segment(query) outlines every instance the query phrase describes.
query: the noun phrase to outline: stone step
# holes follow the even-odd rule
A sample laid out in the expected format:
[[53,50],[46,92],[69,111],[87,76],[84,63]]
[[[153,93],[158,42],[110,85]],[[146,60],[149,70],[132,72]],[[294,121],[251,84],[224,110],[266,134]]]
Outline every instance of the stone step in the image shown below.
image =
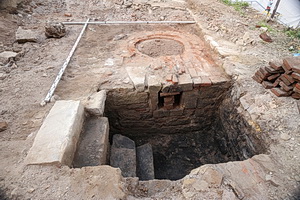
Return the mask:
[[84,119],[84,108],[79,101],[73,101],[57,101],[52,108],[43,123],[36,136],[33,144],[27,155],[25,162],[27,164],[51,164],[59,166],[64,165],[71,166],[76,148],[77,142],[79,138],[83,123]]
[[122,173],[122,176],[127,177],[136,177],[136,153],[135,142],[129,138],[121,135],[117,134],[113,136],[113,141],[111,149],[110,164],[112,167],[116,167],[121,169]]
[[137,148],[136,152],[137,156],[137,175],[140,179],[141,180],[151,180],[155,178],[154,176],[154,172],[153,153],[151,144],[148,143],[138,147]]
[[87,119],[84,126],[84,130],[80,137],[80,141],[77,148],[74,159],[73,164],[74,167],[95,166],[103,165],[107,164],[107,157],[109,145],[109,123],[107,117],[92,117]]

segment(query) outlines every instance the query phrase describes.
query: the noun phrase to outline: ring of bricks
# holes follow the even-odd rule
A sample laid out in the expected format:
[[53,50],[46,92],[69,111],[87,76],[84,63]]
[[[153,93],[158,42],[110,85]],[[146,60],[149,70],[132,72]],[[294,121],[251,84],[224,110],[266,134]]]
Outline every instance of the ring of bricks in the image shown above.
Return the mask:
[[283,64],[275,62],[269,62],[269,66],[261,67],[255,74],[252,78],[259,83],[261,83],[263,87],[267,89],[271,89],[272,93],[279,97],[285,97],[290,96],[295,99],[300,100],[300,57],[290,57],[283,59]]

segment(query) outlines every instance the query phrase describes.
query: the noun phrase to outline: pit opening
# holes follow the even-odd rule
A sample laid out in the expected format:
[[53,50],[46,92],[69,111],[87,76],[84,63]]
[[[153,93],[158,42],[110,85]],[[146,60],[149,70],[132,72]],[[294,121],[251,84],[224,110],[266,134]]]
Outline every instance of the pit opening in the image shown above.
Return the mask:
[[236,103],[232,101],[229,95],[230,91],[228,83],[206,87],[195,88],[190,91],[182,91],[176,98],[177,106],[167,107],[163,106],[165,102],[158,101],[158,107],[153,107],[152,96],[162,98],[159,93],[153,93],[148,91],[144,92],[135,92],[124,90],[112,90],[108,93],[105,114],[109,118],[110,124],[110,142],[114,134],[120,134],[129,138],[135,142],[136,147],[147,144],[152,146],[154,165],[154,175],[155,179],[163,179],[178,180],[189,174],[191,170],[205,164],[213,164],[243,160],[265,151],[265,145],[254,129],[248,123],[244,116],[238,112]]
[[147,55],[151,57],[156,57],[165,56],[178,55],[182,54],[184,51],[184,45],[177,41],[172,39],[165,39],[158,38],[154,39],[151,39],[143,40],[139,42],[136,44],[136,48],[142,53]]

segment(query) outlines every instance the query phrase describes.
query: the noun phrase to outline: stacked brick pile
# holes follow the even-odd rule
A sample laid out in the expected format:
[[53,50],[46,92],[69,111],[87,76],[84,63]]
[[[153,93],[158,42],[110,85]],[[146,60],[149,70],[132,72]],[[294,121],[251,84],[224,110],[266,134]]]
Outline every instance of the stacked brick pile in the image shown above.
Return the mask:
[[265,89],[271,89],[272,93],[279,97],[284,96],[290,96],[296,99],[300,99],[300,57],[292,57],[283,59],[283,63],[269,62],[269,66],[262,67],[257,71],[253,77],[254,80],[262,84]]

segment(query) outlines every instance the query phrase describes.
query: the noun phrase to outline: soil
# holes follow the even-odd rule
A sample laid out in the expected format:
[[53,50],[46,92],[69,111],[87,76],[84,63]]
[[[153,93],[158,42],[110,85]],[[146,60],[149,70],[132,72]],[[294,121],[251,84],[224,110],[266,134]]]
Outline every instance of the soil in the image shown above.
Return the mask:
[[[17,51],[19,55],[14,61],[16,67],[7,67],[4,63],[0,63],[0,69],[6,76],[0,83],[0,122],[4,121],[8,123],[8,128],[0,133],[0,199],[99,199],[99,195],[106,199],[125,199],[128,192],[118,170],[110,167],[73,169],[66,167],[59,168],[48,166],[24,166],[24,159],[33,142],[34,137],[55,100],[62,99],[82,100],[101,87],[125,87],[129,84],[122,70],[117,70],[123,61],[117,44],[128,36],[154,30],[165,31],[183,31],[199,36],[210,35],[223,47],[230,52],[230,56],[221,55],[214,58],[235,81],[238,95],[237,99],[242,98],[253,102],[255,108],[251,110],[251,117],[256,119],[266,135],[270,154],[282,168],[275,172],[282,181],[275,187],[270,187],[265,193],[267,199],[297,199],[297,191],[299,191],[300,171],[299,151],[300,145],[299,128],[299,102],[290,98],[278,98],[254,82],[251,77],[259,67],[264,66],[271,60],[279,60],[292,54],[288,50],[290,46],[299,46],[299,40],[288,38],[282,31],[284,27],[274,22],[270,25],[275,31],[269,32],[274,43],[265,43],[259,38],[260,30],[254,26],[264,19],[264,15],[248,8],[243,15],[234,9],[215,0],[188,1],[149,1],[143,0],[124,1],[116,0],[112,1],[44,0],[24,0],[19,5],[16,14],[10,14],[8,9],[0,10],[0,51]],[[43,107],[40,106],[57,74],[68,55],[80,31],[82,26],[67,26],[67,34],[61,38],[45,38],[44,27],[48,21],[84,21],[88,18],[94,21],[130,21],[143,20],[172,21],[197,20],[199,26],[193,25],[129,25],[89,26],[50,103]],[[158,51],[151,51],[153,45],[157,46],[157,40],[143,41],[138,46],[141,51],[154,56],[171,53],[166,48],[172,48],[171,55],[177,54],[184,50],[181,45],[168,40],[161,40],[163,48]],[[37,43],[18,44],[15,40],[15,33],[19,26],[33,31],[39,35]],[[160,194],[176,198],[184,198],[179,190],[181,182],[170,183],[173,189]],[[110,58],[115,61],[112,67]],[[158,200],[165,197],[157,195]]]

